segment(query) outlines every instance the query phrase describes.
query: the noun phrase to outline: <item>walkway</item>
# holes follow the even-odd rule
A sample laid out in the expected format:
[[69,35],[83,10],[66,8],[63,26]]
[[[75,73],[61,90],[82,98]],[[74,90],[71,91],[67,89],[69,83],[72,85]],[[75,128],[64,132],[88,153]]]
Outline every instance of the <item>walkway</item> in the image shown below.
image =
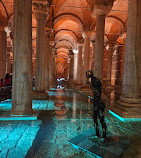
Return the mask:
[[[87,93],[82,93],[76,92],[72,90],[53,90],[49,92],[49,100],[33,100],[33,109],[39,112],[38,120],[32,121],[0,121],[0,158],[33,158],[31,157],[39,158],[37,157],[46,158],[83,158],[93,158],[94,156],[87,152],[73,148],[73,146],[67,141],[93,126],[92,113],[92,103],[91,103]],[[106,122],[108,126],[108,130],[114,134],[128,138],[132,140],[132,142],[121,158],[128,158],[132,157],[137,158],[141,157],[141,122],[132,123],[128,123],[122,122],[114,117],[108,113],[109,105],[106,108]],[[10,100],[8,106],[3,108],[0,107],[0,114],[4,113],[7,107],[10,109]],[[108,102],[107,97],[103,97],[107,104]]]

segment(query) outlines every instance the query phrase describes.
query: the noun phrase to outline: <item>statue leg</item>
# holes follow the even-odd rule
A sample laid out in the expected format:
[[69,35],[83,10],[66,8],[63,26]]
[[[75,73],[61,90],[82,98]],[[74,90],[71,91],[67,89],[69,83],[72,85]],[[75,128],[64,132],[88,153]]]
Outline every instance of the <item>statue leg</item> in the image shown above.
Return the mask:
[[99,127],[98,122],[97,118],[98,120],[98,114],[96,110],[94,108],[93,119],[96,132],[96,136],[99,137],[100,136],[99,131]]
[[103,138],[106,138],[106,131],[107,127],[105,121],[105,119],[103,115],[101,116],[100,114],[100,122],[102,126],[103,136]]

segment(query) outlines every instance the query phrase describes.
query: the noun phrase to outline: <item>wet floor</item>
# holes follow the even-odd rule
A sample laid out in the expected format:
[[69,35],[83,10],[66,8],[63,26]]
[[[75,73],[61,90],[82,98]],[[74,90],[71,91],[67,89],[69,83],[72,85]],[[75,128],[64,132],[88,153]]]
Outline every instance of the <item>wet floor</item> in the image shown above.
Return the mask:
[[[47,93],[49,93],[49,100],[33,100],[33,108],[35,112],[39,112],[38,119],[33,121],[0,121],[0,158],[28,158],[32,157],[39,158],[37,157],[46,158],[74,158],[72,157],[81,158],[90,158],[95,156],[85,151],[76,149],[72,145],[68,143],[68,140],[73,138],[82,132],[94,126],[92,117],[93,111],[93,106],[90,100],[89,93],[83,92],[77,92],[73,90],[61,89],[53,89]],[[127,149],[122,156],[124,158],[131,158],[129,157],[140,158],[141,156],[141,122],[132,122],[128,123],[126,122],[122,122],[107,112],[113,104],[115,97],[118,92],[112,90],[108,95],[107,91],[103,96],[103,100],[107,105],[105,113],[105,118],[109,131],[114,135],[130,139],[131,143]],[[11,106],[11,99],[4,104],[4,103],[0,105],[0,114],[2,115],[5,111],[10,110]]]

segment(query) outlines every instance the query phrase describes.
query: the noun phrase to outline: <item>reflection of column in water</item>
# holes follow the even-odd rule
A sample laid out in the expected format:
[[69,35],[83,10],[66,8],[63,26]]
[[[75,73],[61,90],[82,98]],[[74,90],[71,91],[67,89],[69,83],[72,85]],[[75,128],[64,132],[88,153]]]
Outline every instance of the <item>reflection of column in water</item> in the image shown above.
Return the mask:
[[91,96],[89,96],[88,99],[87,107],[88,111],[88,113],[91,113],[91,99],[94,99],[89,97]]
[[73,96],[73,100],[72,113],[72,121],[75,122],[76,122],[76,93],[74,91]]
[[110,106],[113,106],[113,104],[115,101],[115,90],[113,90],[110,95]]

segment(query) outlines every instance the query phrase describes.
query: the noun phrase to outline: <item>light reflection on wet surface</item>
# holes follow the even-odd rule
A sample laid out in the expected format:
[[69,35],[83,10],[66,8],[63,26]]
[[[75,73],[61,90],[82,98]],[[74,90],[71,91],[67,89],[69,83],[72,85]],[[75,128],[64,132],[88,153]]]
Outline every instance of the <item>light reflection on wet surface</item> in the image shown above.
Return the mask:
[[[71,90],[63,89],[57,89],[49,92],[49,100],[33,100],[33,108],[35,111],[39,111],[39,115],[38,120],[34,121],[24,121],[0,122],[0,157],[19,157],[18,153],[22,157],[40,157],[44,158],[69,157],[90,157],[90,158],[95,156],[87,152],[80,150],[74,149],[67,141],[93,126],[93,121],[92,117],[93,111],[93,106],[88,97],[89,93],[82,93]],[[113,105],[115,97],[119,94],[112,90],[112,93],[108,95],[110,97],[104,97],[107,103],[111,103],[106,108],[105,117],[108,128],[109,131],[118,136],[122,136],[132,140],[131,144],[122,157],[130,157],[132,156],[137,157],[141,157],[141,122],[133,123],[128,123],[122,122],[108,113],[108,109]],[[10,101],[5,104],[6,105],[0,106],[0,111],[5,111],[10,109]],[[21,154],[18,152],[22,150]],[[5,145],[9,143],[11,145]]]

